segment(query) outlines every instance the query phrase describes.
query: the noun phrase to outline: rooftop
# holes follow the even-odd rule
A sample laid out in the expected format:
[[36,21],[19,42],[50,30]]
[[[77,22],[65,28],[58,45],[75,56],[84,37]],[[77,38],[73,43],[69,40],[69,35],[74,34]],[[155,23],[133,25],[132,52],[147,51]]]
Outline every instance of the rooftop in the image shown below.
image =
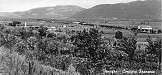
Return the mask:
[[141,25],[140,28],[153,28],[151,26],[147,25]]

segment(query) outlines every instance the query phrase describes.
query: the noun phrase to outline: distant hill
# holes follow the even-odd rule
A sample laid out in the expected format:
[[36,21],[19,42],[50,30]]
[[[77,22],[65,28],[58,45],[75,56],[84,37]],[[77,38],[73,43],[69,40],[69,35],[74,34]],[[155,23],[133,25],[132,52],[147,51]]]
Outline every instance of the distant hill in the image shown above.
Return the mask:
[[12,13],[4,12],[2,13],[1,11],[0,16],[6,17],[10,17],[15,18],[13,17],[18,18],[54,18],[58,19],[59,17],[59,19],[68,18],[68,17],[73,15],[83,10],[85,10],[85,9],[78,6],[70,5],[65,5],[67,6],[58,5],[60,6],[50,7],[45,7],[35,8],[27,11],[21,12],[16,12]]
[[0,17],[3,18],[1,17],[6,18],[4,17],[9,18],[20,18],[20,16],[16,14],[8,12],[0,12]]
[[98,5],[86,10],[84,10],[72,16],[71,17],[71,18],[78,19],[93,19],[97,18],[96,19],[100,18],[113,19],[161,19],[161,0],[148,0],[144,1],[136,1],[128,3],[124,3],[112,4],[104,4]]

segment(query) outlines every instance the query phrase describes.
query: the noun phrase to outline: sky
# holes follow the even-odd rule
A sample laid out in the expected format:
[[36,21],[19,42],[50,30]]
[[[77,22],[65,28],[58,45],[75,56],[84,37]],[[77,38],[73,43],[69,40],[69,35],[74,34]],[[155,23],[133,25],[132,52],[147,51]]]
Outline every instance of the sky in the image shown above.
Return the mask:
[[0,0],[0,12],[10,12],[21,11],[25,11],[29,10],[33,8],[42,7],[50,6],[63,5],[75,5],[85,8],[90,8],[96,5],[103,4],[110,4],[121,3],[125,3],[133,1],[137,1],[135,0]]

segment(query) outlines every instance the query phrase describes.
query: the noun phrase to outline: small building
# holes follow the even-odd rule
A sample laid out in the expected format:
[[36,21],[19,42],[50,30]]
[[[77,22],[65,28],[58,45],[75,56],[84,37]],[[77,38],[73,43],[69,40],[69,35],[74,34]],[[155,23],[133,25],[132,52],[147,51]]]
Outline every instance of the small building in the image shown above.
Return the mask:
[[130,30],[136,30],[140,33],[152,33],[153,29],[151,26],[147,25],[142,25],[140,26],[135,26]]
[[65,28],[68,26],[64,25],[61,27]]
[[56,29],[56,27],[47,27],[49,31],[57,30]]
[[73,22],[73,24],[80,24],[80,22],[78,20],[77,22]]
[[140,25],[142,26],[138,26],[138,31],[141,32],[148,33],[152,33],[150,32],[154,29],[150,26],[148,25]]

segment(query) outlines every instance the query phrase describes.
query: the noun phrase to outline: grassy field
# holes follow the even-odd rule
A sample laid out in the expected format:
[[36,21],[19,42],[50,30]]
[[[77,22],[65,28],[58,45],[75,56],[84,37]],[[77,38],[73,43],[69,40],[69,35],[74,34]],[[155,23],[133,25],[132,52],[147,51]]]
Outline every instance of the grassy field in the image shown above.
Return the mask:
[[[144,21],[108,21],[108,23],[95,23],[98,25],[103,25],[116,26],[129,27],[131,27],[141,25],[141,22],[144,22]],[[162,23],[160,22],[145,22],[145,24],[145,25],[149,25],[153,27],[153,29],[162,29],[162,25],[161,27]],[[143,23],[143,25],[144,25],[144,24]]]

